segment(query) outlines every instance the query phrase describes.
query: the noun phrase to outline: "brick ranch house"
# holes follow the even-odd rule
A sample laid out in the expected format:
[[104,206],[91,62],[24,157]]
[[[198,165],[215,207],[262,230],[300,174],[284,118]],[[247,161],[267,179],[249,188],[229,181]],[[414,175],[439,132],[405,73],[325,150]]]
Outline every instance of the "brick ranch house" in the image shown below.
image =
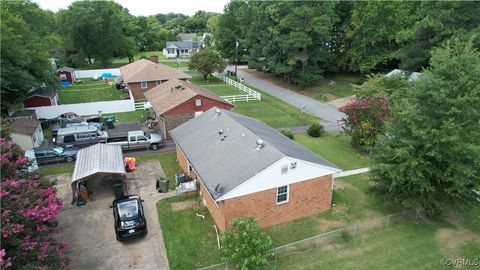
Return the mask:
[[173,79],[186,80],[192,77],[191,76],[183,72],[159,63],[153,61],[157,61],[158,57],[151,56],[152,61],[145,59],[141,59],[121,67],[120,69],[121,75],[120,81],[123,81],[131,92],[135,100],[140,100],[145,99],[144,94],[147,91],[163,83],[168,80]]
[[170,132],[177,146],[177,156],[179,165],[193,179],[197,179],[199,183],[199,191],[202,201],[207,207],[218,227],[223,230],[229,226],[232,219],[248,215],[254,216],[262,227],[266,227],[317,214],[326,211],[331,207],[333,183],[333,174],[341,171],[333,164],[259,121],[227,110],[212,108]]
[[153,111],[151,114],[154,121],[159,124],[154,127],[160,131],[166,139],[171,139],[170,134],[171,130],[213,107],[217,107],[230,110],[235,106],[224,100],[208,90],[190,83],[176,79],[172,79],[155,87],[148,91],[144,94],[148,101],[152,106]]

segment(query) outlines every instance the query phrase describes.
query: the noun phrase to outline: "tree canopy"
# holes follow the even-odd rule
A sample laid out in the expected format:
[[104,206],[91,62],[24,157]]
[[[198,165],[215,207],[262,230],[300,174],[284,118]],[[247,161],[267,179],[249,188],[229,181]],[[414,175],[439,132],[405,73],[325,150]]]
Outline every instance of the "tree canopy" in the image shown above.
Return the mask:
[[479,108],[480,98],[480,52],[473,47],[473,39],[466,42],[454,37],[440,48],[433,50],[429,68],[425,71],[420,80],[406,87],[402,99],[403,105],[392,111],[392,121],[387,124],[386,136],[380,138],[374,151],[373,157],[378,163],[372,171],[372,178],[376,183],[375,188],[385,199],[433,216],[441,215],[448,207],[466,203],[473,198],[473,189],[479,190],[480,182],[480,112]]
[[208,48],[205,48],[192,55],[189,64],[189,68],[197,71],[201,73],[205,81],[207,81],[209,75],[215,72],[221,72],[225,69],[226,65],[225,61],[213,50]]

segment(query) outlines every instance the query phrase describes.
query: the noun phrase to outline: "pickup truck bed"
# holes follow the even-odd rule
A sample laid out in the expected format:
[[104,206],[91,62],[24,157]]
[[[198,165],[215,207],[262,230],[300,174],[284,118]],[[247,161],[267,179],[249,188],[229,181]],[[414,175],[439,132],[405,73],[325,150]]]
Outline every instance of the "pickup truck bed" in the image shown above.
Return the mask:
[[129,131],[133,131],[142,130],[141,126],[136,122],[132,122],[128,123],[125,123],[115,124],[115,128],[113,129],[108,129],[107,131],[109,135],[109,138],[120,137],[127,137]]

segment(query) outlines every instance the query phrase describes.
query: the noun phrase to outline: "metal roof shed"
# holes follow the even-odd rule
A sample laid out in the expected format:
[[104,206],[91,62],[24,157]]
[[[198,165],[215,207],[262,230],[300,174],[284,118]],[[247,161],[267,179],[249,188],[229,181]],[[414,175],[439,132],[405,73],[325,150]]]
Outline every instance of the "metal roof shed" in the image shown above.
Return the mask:
[[77,157],[71,183],[74,201],[78,198],[77,190],[79,181],[90,179],[99,174],[108,175],[117,175],[121,177],[124,183],[125,188],[129,187],[126,182],[126,171],[124,166],[123,155],[121,146],[117,145],[100,144],[100,143],[79,150]]

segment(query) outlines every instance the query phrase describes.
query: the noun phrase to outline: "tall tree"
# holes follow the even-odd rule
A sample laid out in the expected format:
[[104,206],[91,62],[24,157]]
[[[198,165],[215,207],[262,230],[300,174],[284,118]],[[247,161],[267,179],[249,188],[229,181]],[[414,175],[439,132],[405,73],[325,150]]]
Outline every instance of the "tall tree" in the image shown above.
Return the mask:
[[476,1],[424,1],[419,4],[413,3],[417,6],[414,23],[408,27],[399,30],[396,36],[397,41],[400,46],[396,55],[401,61],[402,68],[413,71],[420,71],[422,67],[428,66],[429,61],[432,49],[438,46],[447,39],[464,34],[480,26],[480,2]]
[[214,72],[221,72],[225,69],[226,65],[224,61],[217,52],[209,48],[205,48],[192,55],[189,64],[189,68],[197,71],[202,74],[205,81],[207,81],[210,74]]
[[404,99],[407,106],[393,111],[393,121],[387,128],[387,135],[379,140],[373,156],[378,163],[372,171],[372,178],[376,183],[375,188],[385,199],[433,216],[441,215],[447,207],[468,202],[473,196],[473,190],[480,187],[480,113],[479,107],[480,97],[480,52],[472,47],[472,40],[465,42],[455,38],[444,46],[433,51],[430,63],[431,68],[423,74],[420,80],[407,89]]
[[39,8],[37,4],[26,1],[3,1],[1,5],[0,13],[2,18],[0,26],[1,32],[1,84],[2,114],[6,113],[9,107],[22,100],[33,87],[37,87],[44,83],[53,83],[54,79],[53,68],[49,59],[52,55],[51,50],[55,47],[59,40],[55,33],[55,17],[53,13],[45,11]]
[[124,54],[121,56],[129,56],[132,51],[132,47],[135,45],[131,38],[127,36],[127,27],[122,24],[127,23],[126,16],[126,11],[118,4],[108,1],[79,1],[71,4],[67,10],[61,13],[61,24],[64,28],[64,31],[69,45],[79,53],[82,57],[86,57],[91,65],[93,58],[100,61],[103,66],[107,67],[110,61],[115,54]]

